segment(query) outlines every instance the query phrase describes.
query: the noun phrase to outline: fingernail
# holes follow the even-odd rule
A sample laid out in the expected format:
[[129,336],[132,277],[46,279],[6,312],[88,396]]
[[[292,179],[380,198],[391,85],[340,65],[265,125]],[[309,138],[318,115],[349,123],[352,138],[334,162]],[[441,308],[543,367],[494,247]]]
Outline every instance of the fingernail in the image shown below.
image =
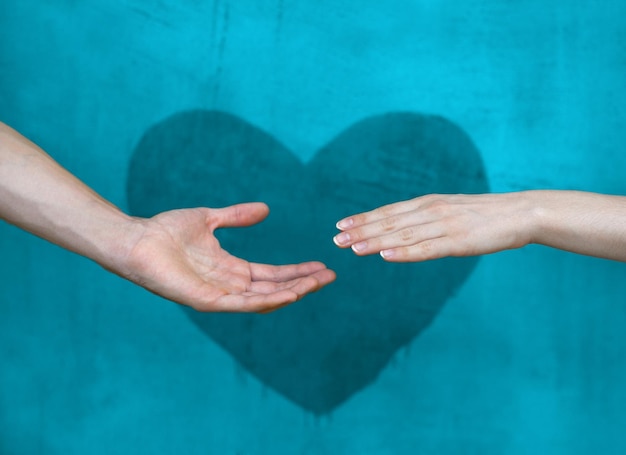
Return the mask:
[[341,230],[347,229],[348,228],[353,225],[353,220],[350,218],[339,221],[336,225],[336,227]]
[[388,259],[393,257],[395,255],[395,251],[393,250],[382,250],[380,253],[380,254],[384,259]]
[[335,236],[333,240],[338,245],[343,245],[347,244],[350,240],[350,234],[345,232],[344,232]]
[[367,247],[367,242],[360,242],[352,246],[353,251],[358,252],[364,251]]

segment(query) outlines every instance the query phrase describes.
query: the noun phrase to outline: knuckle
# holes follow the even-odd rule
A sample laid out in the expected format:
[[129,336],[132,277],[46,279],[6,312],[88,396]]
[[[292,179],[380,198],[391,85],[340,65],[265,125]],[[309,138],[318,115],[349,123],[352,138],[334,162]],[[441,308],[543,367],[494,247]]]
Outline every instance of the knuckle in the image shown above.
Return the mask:
[[442,215],[447,211],[449,207],[449,203],[445,200],[440,198],[434,200],[429,204],[428,209],[432,212],[438,215]]
[[398,234],[401,240],[405,242],[410,240],[413,239],[415,233],[413,228],[409,227],[402,229]]
[[396,224],[396,220],[393,218],[383,218],[379,223],[380,226],[382,231],[387,232],[394,230]]
[[422,242],[416,246],[415,251],[415,256],[421,260],[425,260],[429,259],[433,257],[433,243],[429,240],[425,240],[427,241]]
[[424,241],[419,244],[420,249],[420,253],[425,256],[429,256],[432,252],[433,246],[431,241]]
[[421,260],[427,260],[434,259],[439,257],[436,246],[435,242],[431,240],[426,240],[428,241],[421,242],[418,246],[417,254]]
[[391,215],[392,207],[391,205],[387,205],[380,207],[380,209],[379,210],[381,215],[387,216]]

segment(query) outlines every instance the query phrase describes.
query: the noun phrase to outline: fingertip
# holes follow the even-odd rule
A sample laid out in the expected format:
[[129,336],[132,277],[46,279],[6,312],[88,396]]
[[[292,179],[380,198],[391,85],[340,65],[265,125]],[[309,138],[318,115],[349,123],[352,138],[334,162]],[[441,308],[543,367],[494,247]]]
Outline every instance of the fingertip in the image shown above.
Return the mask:
[[327,269],[327,265],[320,261],[309,261],[311,262],[307,263],[311,270],[313,271],[317,271]]
[[374,244],[370,243],[366,241],[362,241],[354,244],[350,247],[354,254],[361,256],[365,256],[375,254],[379,251]]
[[301,277],[318,273],[327,269],[327,266],[323,263],[319,261],[312,261],[308,262],[302,263],[298,265],[298,276]]
[[335,281],[337,277],[337,274],[333,270],[329,269],[325,269],[318,272],[314,278],[317,280],[318,284],[316,290],[320,289],[325,286]]
[[350,217],[351,218],[346,218],[341,220],[336,223],[336,228],[340,230],[344,230],[349,228],[354,225],[354,219]]
[[388,250],[384,250],[380,251],[380,254],[383,259],[387,261],[389,261],[393,260],[393,258],[397,256],[397,252],[393,249],[386,249]]
[[255,204],[261,208],[261,209],[269,214],[270,210],[270,208],[268,204],[264,202],[255,202],[252,204]]
[[350,233],[346,232],[342,232],[333,237],[333,241],[336,245],[337,246],[341,248],[349,246],[350,243],[352,239]]
[[219,222],[216,224],[220,227],[243,227],[256,224],[264,220],[269,215],[269,208],[265,203],[259,202],[245,202],[214,210],[214,214],[217,214]]
[[260,215],[262,215],[264,219],[269,214],[270,210],[269,206],[266,203],[262,202],[247,202],[249,203],[244,203],[241,205],[246,205],[250,207],[253,211]]
[[329,275],[329,281],[325,284],[329,284],[335,281],[337,277],[337,273],[334,270],[328,269]]

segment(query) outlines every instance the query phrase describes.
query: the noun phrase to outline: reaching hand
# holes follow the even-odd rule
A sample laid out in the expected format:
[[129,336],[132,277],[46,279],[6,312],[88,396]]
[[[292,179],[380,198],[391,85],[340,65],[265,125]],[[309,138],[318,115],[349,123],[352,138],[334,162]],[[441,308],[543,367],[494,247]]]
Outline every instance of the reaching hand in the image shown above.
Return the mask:
[[345,218],[336,224],[343,232],[334,237],[335,244],[343,248],[350,247],[358,255],[380,254],[386,260],[392,262],[420,261],[450,256],[461,256],[480,255],[523,246],[531,241],[532,227],[529,214],[530,205],[522,193],[503,194],[457,195],[429,195],[381,207],[375,210]]
[[71,251],[92,259],[104,267],[166,298],[202,311],[270,311],[292,302],[334,280],[335,274],[323,264],[316,262],[279,266],[256,264],[234,257],[222,249],[213,234],[220,227],[248,226],[262,221],[268,214],[267,205],[258,203],[237,205],[221,209],[198,208],[165,212],[149,219],[130,218],[62,167],[40,148],[8,126],[0,123],[0,218]]
[[248,262],[233,256],[221,248],[213,232],[218,228],[227,227],[248,226],[262,221],[268,214],[267,205],[259,203],[236,205],[220,209],[201,208],[177,210],[162,213],[152,218],[138,221],[142,226],[142,233],[132,249],[120,274],[158,295],[201,311],[258,312],[268,312],[293,302],[306,294],[317,290],[335,279],[335,274],[322,263],[312,262],[291,265],[275,266]]

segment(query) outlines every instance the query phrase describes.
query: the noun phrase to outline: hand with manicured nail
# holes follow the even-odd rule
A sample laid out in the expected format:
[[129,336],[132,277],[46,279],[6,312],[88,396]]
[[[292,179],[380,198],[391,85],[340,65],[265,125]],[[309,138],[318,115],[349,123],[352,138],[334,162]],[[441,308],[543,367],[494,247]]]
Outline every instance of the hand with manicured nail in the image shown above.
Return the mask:
[[406,262],[421,261],[451,256],[473,256],[522,247],[530,243],[541,244],[581,254],[626,261],[626,197],[576,191],[537,190],[496,194],[456,195],[428,195],[378,208],[372,211],[347,217],[336,223],[341,232],[334,237],[334,242],[341,248],[350,248],[358,255],[380,254],[386,260],[392,262]]

